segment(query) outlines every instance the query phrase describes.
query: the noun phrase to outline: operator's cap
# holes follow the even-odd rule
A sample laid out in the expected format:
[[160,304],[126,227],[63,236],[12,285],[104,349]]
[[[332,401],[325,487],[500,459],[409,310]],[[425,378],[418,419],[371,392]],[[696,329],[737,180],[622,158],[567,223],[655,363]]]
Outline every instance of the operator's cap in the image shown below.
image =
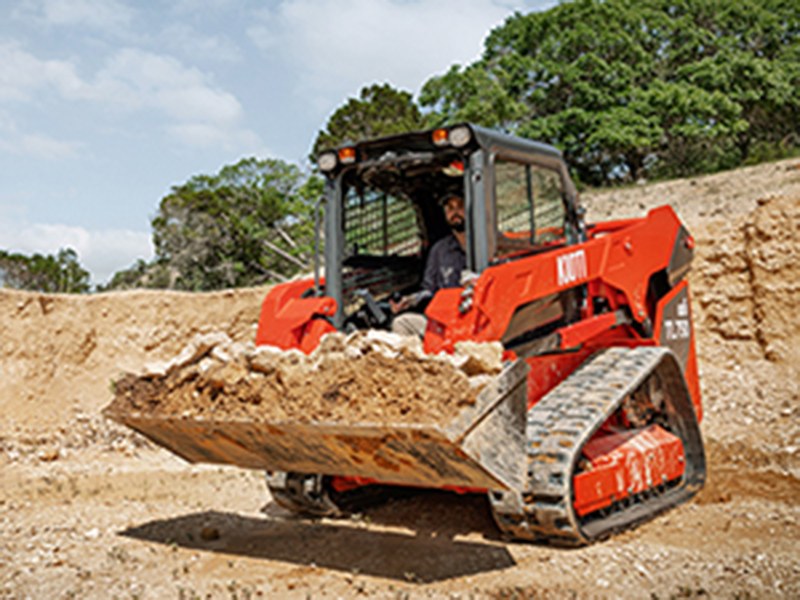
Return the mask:
[[450,193],[446,193],[442,195],[438,198],[437,202],[439,206],[444,207],[448,202],[452,198],[457,198],[463,202],[463,195],[459,193],[451,192]]

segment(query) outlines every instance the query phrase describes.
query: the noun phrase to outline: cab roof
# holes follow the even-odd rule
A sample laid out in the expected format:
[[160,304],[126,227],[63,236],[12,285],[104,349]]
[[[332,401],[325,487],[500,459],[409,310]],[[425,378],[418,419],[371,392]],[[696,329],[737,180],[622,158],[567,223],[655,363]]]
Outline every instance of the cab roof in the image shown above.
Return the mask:
[[[469,123],[459,123],[452,126],[399,134],[345,144],[320,153],[319,157],[332,152],[337,157],[342,155],[342,150],[355,149],[353,164],[379,159],[391,152],[424,152],[454,150],[467,154],[478,149],[490,152],[501,150],[528,155],[536,155],[563,162],[563,156],[560,150],[549,144],[534,141]],[[469,132],[469,140],[464,144],[457,147],[449,143],[434,143],[434,132],[448,132],[465,127]],[[337,160],[335,167],[326,171],[330,175],[334,175],[347,165]]]

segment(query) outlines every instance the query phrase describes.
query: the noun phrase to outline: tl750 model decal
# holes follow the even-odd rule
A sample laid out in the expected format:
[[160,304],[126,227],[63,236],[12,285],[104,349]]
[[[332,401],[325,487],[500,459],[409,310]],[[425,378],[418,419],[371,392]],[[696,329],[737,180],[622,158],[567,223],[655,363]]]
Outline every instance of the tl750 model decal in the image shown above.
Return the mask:
[[583,249],[577,251],[559,256],[556,258],[557,274],[557,283],[559,287],[567,285],[581,279],[586,278],[588,273],[585,252]]
[[667,341],[689,339],[691,332],[690,320],[689,319],[688,300],[684,297],[677,306],[677,318],[673,319],[665,319],[664,324],[664,328]]
[[675,354],[681,365],[685,370],[692,344],[692,326],[687,286],[683,285],[672,292],[672,297],[665,301],[660,317],[661,323],[661,332],[659,336],[660,345],[668,346]]

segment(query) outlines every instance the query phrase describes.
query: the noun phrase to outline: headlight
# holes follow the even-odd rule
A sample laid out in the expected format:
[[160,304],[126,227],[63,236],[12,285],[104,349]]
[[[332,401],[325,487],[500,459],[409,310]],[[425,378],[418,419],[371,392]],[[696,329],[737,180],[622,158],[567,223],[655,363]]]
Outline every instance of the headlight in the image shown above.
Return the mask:
[[448,138],[451,145],[455,147],[460,148],[468,144],[471,138],[471,132],[469,128],[465,126],[459,126],[450,130]]
[[325,172],[332,171],[336,167],[337,161],[337,155],[333,152],[326,152],[318,157],[318,166],[321,171]]

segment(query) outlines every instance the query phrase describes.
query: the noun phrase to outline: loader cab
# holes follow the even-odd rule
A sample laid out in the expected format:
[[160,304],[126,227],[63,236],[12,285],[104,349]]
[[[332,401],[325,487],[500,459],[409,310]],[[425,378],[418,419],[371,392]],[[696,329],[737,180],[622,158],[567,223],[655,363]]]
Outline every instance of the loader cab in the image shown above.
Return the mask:
[[437,199],[453,193],[465,198],[467,271],[479,275],[488,267],[577,242],[583,234],[576,206],[576,194],[560,152],[553,147],[467,124],[452,127],[395,136],[345,146],[319,155],[317,164],[326,178],[325,219],[325,294],[337,300],[338,309],[333,321],[338,329],[362,325],[356,316],[365,303],[365,293],[379,305],[395,294],[404,294],[419,288],[428,252],[434,243],[450,233]]

